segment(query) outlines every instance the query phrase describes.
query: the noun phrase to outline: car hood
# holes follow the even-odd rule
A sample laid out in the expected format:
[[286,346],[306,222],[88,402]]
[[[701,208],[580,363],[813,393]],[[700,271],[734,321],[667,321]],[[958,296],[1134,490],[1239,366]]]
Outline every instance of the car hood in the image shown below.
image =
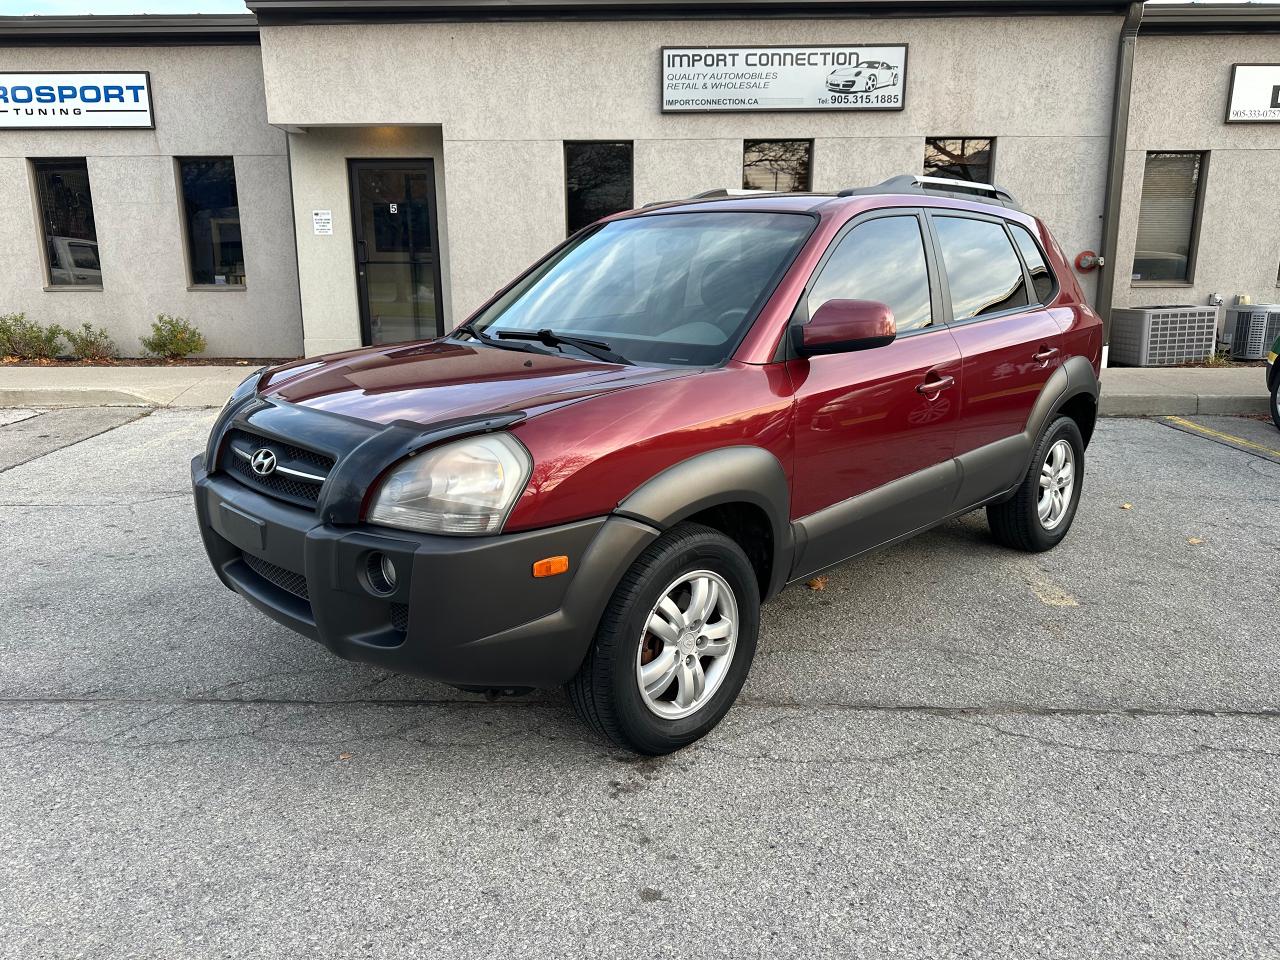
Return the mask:
[[520,412],[531,415],[559,405],[645,383],[697,374],[697,368],[628,366],[541,352],[511,350],[468,342],[440,340],[422,344],[362,350],[294,363],[271,371],[261,393],[268,398],[384,424],[401,419],[426,424],[454,418]]
[[844,78],[855,77],[861,75],[863,69],[851,67],[844,67],[831,71],[830,77]]

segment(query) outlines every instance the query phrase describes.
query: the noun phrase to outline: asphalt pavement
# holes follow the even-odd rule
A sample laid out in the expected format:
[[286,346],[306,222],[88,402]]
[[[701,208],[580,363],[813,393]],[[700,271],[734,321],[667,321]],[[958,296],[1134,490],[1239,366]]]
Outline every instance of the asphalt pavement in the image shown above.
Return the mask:
[[[0,957],[698,957],[1274,957],[1280,950],[1280,468],[1261,453],[1156,420],[1104,420],[1088,453],[1083,501],[1069,539],[1048,555],[1022,555],[993,546],[980,513],[830,573],[823,589],[792,588],[766,607],[759,654],[742,699],[715,733],[677,756],[642,760],[602,744],[580,727],[559,690],[496,703],[341,660],[267,620],[217,582],[202,554],[188,494],[188,460],[202,445],[212,410],[0,412]],[[1210,430],[1280,446],[1253,421],[1224,420]]]

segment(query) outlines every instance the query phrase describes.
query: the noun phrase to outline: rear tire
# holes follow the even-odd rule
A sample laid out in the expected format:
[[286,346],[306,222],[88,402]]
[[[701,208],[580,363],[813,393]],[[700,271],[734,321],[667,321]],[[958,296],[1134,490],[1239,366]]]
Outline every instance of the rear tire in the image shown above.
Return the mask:
[[683,522],[669,530],[643,552],[623,578],[606,609],[586,659],[567,687],[576,714],[599,734],[619,746],[652,756],[670,753],[698,740],[718,724],[734,702],[750,670],[759,630],[759,588],[754,569],[742,549],[732,539],[706,526]]
[[[1073,521],[1081,494],[1084,468],[1084,442],[1078,426],[1073,419],[1063,416],[1052,422],[1037,443],[1028,472],[1009,501],[987,505],[988,523],[995,539],[1004,546],[1029,552],[1043,552],[1056,546],[1066,535]],[[1067,469],[1070,473],[1069,486],[1063,486]]]
[[1270,405],[1271,416],[1277,428],[1280,429],[1280,374],[1277,374],[1271,390]]

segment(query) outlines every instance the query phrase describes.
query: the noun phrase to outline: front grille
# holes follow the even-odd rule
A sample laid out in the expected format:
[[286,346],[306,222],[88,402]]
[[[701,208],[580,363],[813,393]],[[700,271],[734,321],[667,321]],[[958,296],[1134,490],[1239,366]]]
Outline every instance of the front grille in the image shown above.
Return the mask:
[[277,566],[248,553],[242,553],[242,558],[246,565],[260,577],[281,589],[301,599],[309,601],[309,594],[306,580],[304,576]]
[[403,632],[407,632],[409,613],[409,608],[407,604],[397,603],[391,603],[391,609],[392,625],[397,630]]
[[[318,501],[321,485],[335,464],[334,458],[299,446],[239,429],[233,429],[227,433],[221,465],[233,478],[250,487],[301,506],[313,508]],[[255,473],[250,466],[249,459],[253,453],[262,448],[270,450],[277,458],[276,472],[263,476]],[[320,478],[315,481],[289,475],[290,469]]]
[[304,502],[313,505],[317,502],[320,489],[320,485],[290,478],[278,473],[274,473],[264,477],[254,473],[247,462],[237,456],[232,452],[226,457],[226,464],[235,478],[250,486],[270,492],[285,499]]

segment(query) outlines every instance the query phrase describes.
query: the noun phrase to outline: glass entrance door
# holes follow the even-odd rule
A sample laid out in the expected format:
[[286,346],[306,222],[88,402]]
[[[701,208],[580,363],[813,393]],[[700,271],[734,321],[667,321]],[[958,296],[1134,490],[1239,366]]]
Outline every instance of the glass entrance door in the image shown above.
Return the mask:
[[363,337],[365,344],[393,343],[443,335],[438,256],[438,232],[432,163],[431,159],[388,161],[350,161],[356,261]]

